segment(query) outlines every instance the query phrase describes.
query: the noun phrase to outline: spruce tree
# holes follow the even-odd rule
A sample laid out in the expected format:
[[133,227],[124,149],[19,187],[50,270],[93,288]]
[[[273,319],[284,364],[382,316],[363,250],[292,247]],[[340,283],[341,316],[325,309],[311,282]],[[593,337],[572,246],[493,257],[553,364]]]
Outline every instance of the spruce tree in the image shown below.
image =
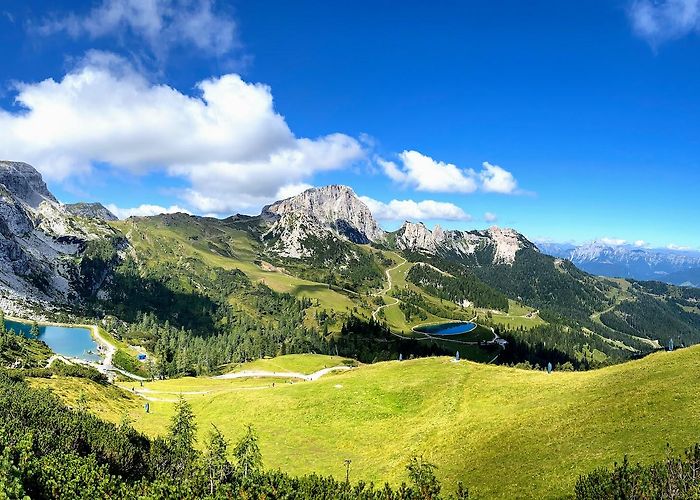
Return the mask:
[[172,418],[169,428],[168,444],[171,454],[173,472],[176,474],[182,474],[191,466],[196,453],[194,446],[196,438],[196,431],[197,427],[194,418],[194,414],[190,404],[181,394],[175,406],[175,413]]
[[246,433],[236,446],[234,452],[237,462],[238,469],[245,479],[251,476],[258,472],[262,467],[262,457],[257,440],[257,437],[253,429],[252,425],[248,424]]
[[31,326],[30,333],[30,337],[36,340],[39,336],[40,332],[38,324],[36,321],[33,321]]
[[204,462],[209,482],[210,490],[210,495],[214,495],[215,490],[217,486],[226,483],[230,477],[232,472],[232,467],[227,458],[227,452],[228,444],[223,435],[216,426],[212,424],[213,429],[210,433],[206,452],[204,456]]

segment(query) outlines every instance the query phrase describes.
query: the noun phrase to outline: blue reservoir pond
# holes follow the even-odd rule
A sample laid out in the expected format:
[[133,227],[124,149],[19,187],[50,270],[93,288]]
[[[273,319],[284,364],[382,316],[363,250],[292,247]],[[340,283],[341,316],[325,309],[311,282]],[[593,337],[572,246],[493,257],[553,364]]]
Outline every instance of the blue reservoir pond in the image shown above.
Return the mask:
[[445,336],[460,335],[468,333],[476,329],[477,325],[472,322],[449,322],[451,323],[446,323],[431,325],[424,325],[415,328],[415,331],[435,336]]
[[[101,358],[98,354],[98,345],[92,337],[89,329],[82,327],[70,327],[47,325],[39,325],[39,340],[43,341],[57,354],[69,357],[80,358],[89,361],[94,361],[99,362]],[[30,337],[31,325],[32,324],[6,320],[5,325],[8,331],[11,329],[21,334],[26,337]]]

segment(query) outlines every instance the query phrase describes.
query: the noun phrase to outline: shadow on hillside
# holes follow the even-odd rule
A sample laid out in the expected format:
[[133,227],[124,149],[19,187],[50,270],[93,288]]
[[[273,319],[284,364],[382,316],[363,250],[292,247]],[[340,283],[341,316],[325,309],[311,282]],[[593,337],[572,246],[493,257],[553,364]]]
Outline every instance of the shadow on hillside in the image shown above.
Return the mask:
[[177,290],[179,284],[178,277],[172,276],[157,279],[153,277],[143,277],[135,273],[117,273],[112,276],[110,287],[110,299],[95,303],[106,312],[128,322],[136,322],[143,313],[151,313],[161,322],[169,322],[173,327],[189,329],[205,337],[214,332],[214,323],[213,319],[219,306],[211,299],[200,294]]

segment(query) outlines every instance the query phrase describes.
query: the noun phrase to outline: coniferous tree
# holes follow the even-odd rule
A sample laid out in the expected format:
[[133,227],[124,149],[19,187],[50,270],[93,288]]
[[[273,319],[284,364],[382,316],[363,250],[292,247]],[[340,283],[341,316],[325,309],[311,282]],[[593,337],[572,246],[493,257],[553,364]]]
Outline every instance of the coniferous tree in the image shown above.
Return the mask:
[[236,446],[234,452],[237,462],[237,466],[242,476],[247,478],[259,472],[262,468],[262,457],[253,427],[249,424],[247,427],[246,433]]
[[175,474],[182,474],[191,466],[196,454],[194,447],[196,439],[196,425],[193,412],[190,404],[181,394],[175,406],[175,413],[172,418],[169,430],[168,443],[172,458],[171,466]]
[[210,433],[209,440],[204,458],[204,462],[209,482],[210,495],[214,495],[216,487],[227,482],[232,474],[232,466],[227,458],[227,453],[228,443],[217,427],[212,424],[213,429]]

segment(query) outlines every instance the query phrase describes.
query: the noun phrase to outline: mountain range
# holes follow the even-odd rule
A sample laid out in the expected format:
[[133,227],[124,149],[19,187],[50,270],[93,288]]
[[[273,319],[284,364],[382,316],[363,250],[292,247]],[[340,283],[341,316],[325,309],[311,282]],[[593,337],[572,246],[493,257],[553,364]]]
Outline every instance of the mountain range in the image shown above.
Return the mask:
[[578,246],[568,244],[546,243],[537,243],[538,248],[545,253],[570,260],[581,269],[593,274],[612,277],[620,277],[641,280],[655,280],[678,285],[700,287],[700,251],[646,248],[628,244],[614,245],[600,241],[594,241]]
[[[0,308],[18,314],[47,316],[60,311],[83,317],[115,317],[127,322],[141,320],[146,313],[200,336],[221,334],[242,321],[256,332],[303,328],[318,332],[326,342],[338,342],[351,327],[365,335],[375,327],[358,327],[356,322],[376,322],[402,338],[420,323],[475,319],[487,332],[492,328],[510,341],[511,350],[501,356],[502,361],[556,359],[582,364],[620,361],[656,350],[673,338],[677,345],[700,343],[700,291],[646,282],[601,278],[573,264],[610,258],[603,247],[594,251],[537,246],[515,230],[495,227],[470,231],[447,230],[407,221],[396,232],[382,229],[362,200],[347,186],[334,185],[316,188],[266,206],[258,216],[236,215],[223,219],[177,214],[130,218],[121,222],[100,204],[63,205],[55,199],[36,170],[25,163],[0,161]],[[666,257],[668,275],[681,269],[681,263]],[[295,345],[298,340],[265,340],[268,351],[280,342]],[[137,340],[147,345],[158,338],[147,336]],[[351,349],[364,349],[365,338]]]

